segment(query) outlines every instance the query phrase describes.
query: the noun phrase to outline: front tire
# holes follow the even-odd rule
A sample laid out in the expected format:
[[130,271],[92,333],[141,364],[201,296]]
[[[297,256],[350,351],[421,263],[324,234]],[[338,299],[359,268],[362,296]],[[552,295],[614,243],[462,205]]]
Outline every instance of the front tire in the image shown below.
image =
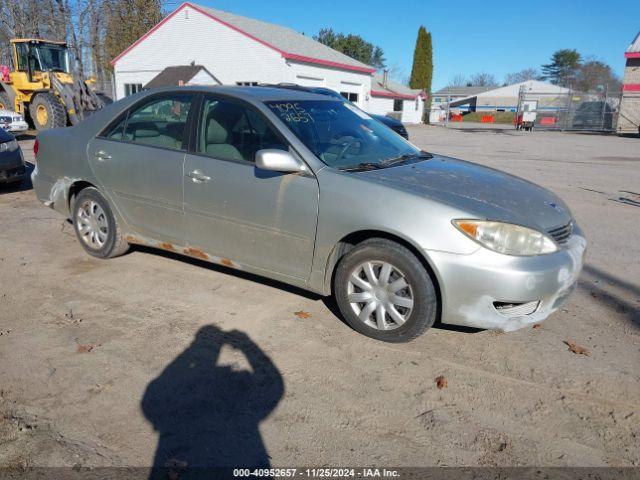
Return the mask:
[[73,201],[73,223],[77,238],[86,252],[95,257],[102,258],[112,258],[122,255],[128,251],[129,247],[107,201],[96,188],[89,187],[82,190]]
[[370,239],[359,244],[345,255],[340,261],[335,274],[333,289],[336,301],[346,322],[357,331],[374,339],[394,343],[407,342],[419,336],[434,324],[437,314],[438,300],[434,284],[425,268],[416,256],[404,246],[386,239]]
[[32,99],[29,106],[29,113],[35,128],[39,131],[48,129],[65,127],[67,124],[67,117],[65,108],[56,95],[48,92],[36,94]]

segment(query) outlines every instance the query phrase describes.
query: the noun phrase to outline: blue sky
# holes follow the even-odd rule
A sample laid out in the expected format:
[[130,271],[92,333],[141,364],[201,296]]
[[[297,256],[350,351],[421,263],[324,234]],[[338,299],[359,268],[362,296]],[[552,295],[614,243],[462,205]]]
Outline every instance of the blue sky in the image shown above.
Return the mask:
[[[316,1],[266,0],[193,0],[193,2],[287,26],[313,36],[321,27],[331,27],[337,31],[359,34],[367,40],[383,48],[389,66],[393,73],[409,76],[417,31],[421,24],[432,32],[434,48],[434,90],[444,86],[458,73],[471,74],[482,71],[495,74],[501,82],[505,74],[546,63],[553,52],[561,48],[574,48],[586,56],[593,56],[611,65],[617,75],[622,75],[624,67],[624,52],[640,29],[640,0],[623,0],[604,2],[600,0],[494,1],[474,1],[460,0],[453,2],[418,0]],[[173,1],[166,7],[172,9],[182,2]]]

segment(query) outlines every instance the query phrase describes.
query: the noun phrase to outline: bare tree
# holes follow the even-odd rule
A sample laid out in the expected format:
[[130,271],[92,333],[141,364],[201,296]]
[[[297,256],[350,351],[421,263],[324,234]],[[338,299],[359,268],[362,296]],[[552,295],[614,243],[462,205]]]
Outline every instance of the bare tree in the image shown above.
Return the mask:
[[494,86],[498,85],[496,77],[492,74],[484,72],[480,72],[475,74],[471,76],[469,82],[470,86]]
[[461,87],[466,85],[467,83],[467,79],[465,75],[461,73],[459,73],[450,79],[447,86],[452,87]]
[[528,68],[523,70],[516,72],[509,73],[505,75],[505,79],[504,81],[505,85],[510,85],[527,81],[531,80],[535,80],[539,78],[540,74],[537,69],[533,68]]

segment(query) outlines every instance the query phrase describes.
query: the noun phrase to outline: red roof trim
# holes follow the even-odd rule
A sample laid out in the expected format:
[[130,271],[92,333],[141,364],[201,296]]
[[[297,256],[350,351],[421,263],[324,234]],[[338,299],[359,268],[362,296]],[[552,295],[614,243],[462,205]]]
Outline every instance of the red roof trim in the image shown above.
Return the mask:
[[341,69],[369,73],[376,72],[375,68],[354,66],[337,62],[314,58],[286,52],[244,31],[226,22],[197,6],[188,2],[185,2],[169,15],[110,62],[113,65],[121,58],[179,12],[185,8],[189,7],[196,11],[257,42],[281,54],[283,58],[332,67]]
[[183,4],[170,14],[162,20],[150,30],[123,51],[110,62],[113,66],[120,59],[159,28],[174,16],[186,6],[189,4]]
[[399,99],[413,100],[417,98],[418,96],[422,96],[423,94],[422,92],[416,95],[412,95],[402,94],[391,92],[371,90],[371,96]]
[[640,52],[626,52],[625,54],[625,58],[640,58]]
[[286,59],[294,60],[303,62],[323,65],[337,68],[342,69],[356,71],[366,73],[374,73],[376,69],[368,67],[362,67],[354,66],[337,62],[314,58],[296,54],[288,53],[285,52],[281,55]]
[[640,92],[640,84],[625,84],[627,85],[623,85],[623,91]]

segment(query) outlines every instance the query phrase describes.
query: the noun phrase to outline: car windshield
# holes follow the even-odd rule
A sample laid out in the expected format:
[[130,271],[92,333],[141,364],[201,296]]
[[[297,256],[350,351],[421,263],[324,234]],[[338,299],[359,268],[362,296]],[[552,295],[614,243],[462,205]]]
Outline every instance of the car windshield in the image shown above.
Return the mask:
[[394,132],[359,109],[349,103],[331,100],[316,100],[312,101],[271,101],[265,103],[311,151],[323,162],[329,166],[342,169],[367,169],[382,168],[389,165],[415,158],[420,158],[428,155],[415,147]]
[[40,44],[32,48],[41,67],[36,70],[45,71],[64,72],[69,73],[66,48],[57,45],[45,44]]

